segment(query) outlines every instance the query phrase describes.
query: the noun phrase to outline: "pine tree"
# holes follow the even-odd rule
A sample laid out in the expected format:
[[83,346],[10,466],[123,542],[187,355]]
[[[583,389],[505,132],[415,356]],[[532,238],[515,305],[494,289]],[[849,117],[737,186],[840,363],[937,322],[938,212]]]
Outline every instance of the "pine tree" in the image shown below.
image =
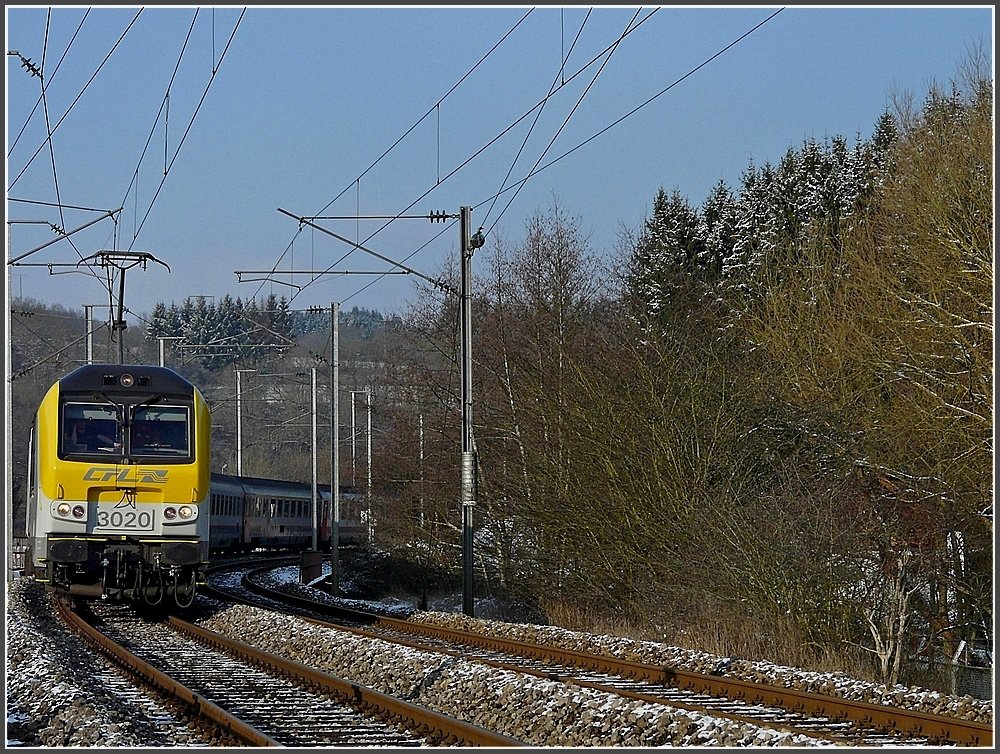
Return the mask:
[[752,163],[742,175],[742,183],[735,210],[736,214],[733,255],[724,262],[723,275],[732,290],[748,295],[758,288],[757,281],[766,258],[778,242],[778,226],[772,202],[774,190],[775,172],[768,162],[758,169]]
[[167,307],[164,303],[159,302],[155,305],[144,333],[148,339],[152,339],[158,336],[166,335],[170,332]]
[[705,241],[699,234],[700,219],[697,211],[675,190],[669,195],[661,188],[654,200],[652,217],[647,220],[630,259],[628,276],[630,293],[649,315],[656,317],[668,316],[668,312],[677,305],[679,293],[699,278],[699,264],[705,253]]
[[697,233],[703,244],[700,255],[697,260],[699,268],[703,271],[703,279],[712,285],[721,279],[726,260],[731,259],[734,253],[735,233],[737,218],[737,207],[735,198],[724,180],[720,180],[702,207]]

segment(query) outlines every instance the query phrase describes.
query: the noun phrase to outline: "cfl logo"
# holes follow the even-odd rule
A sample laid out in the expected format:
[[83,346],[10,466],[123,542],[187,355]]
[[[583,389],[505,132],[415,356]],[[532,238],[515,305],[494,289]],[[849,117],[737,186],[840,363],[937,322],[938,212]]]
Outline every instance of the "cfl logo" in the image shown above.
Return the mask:
[[[83,476],[84,481],[109,482],[114,481],[120,483],[127,482],[132,470],[128,468],[121,469],[104,467],[90,467]],[[135,483],[158,484],[165,484],[168,480],[168,470],[153,469],[137,471]]]

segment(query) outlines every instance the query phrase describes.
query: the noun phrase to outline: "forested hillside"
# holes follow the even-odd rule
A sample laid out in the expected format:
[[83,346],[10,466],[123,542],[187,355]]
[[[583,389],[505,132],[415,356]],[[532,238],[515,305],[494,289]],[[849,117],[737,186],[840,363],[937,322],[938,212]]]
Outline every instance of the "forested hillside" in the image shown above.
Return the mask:
[[[992,83],[973,74],[961,86],[929,92],[920,108],[904,104],[875,124],[871,140],[811,140],[790,149],[778,164],[748,165],[738,188],[720,184],[698,207],[676,190],[661,190],[643,227],[623,236],[614,261],[588,245],[583,222],[558,206],[530,221],[521,242],[493,241],[476,258],[482,292],[475,303],[475,428],[479,465],[478,548],[489,581],[542,604],[548,612],[588,621],[616,615],[675,635],[687,628],[728,635],[724,647],[783,645],[804,664],[842,651],[886,681],[913,677],[919,666],[992,644],[993,472],[993,152]],[[456,303],[429,298],[413,310],[417,329],[407,349],[392,354],[378,401],[391,442],[381,447],[379,478],[404,480],[393,486],[410,515],[396,506],[382,516],[405,543],[424,536],[453,561],[459,545]],[[395,416],[385,404],[399,396]]]
[[[901,100],[874,125],[872,139],[836,137],[793,145],[777,164],[748,164],[737,187],[720,182],[704,200],[691,200],[665,178],[644,225],[623,233],[615,250],[591,249],[581,219],[557,203],[531,219],[519,240],[492,237],[475,255],[473,414],[479,484],[475,506],[477,587],[516,596],[567,622],[625,621],[654,637],[714,636],[723,651],[765,653],[782,662],[856,670],[887,681],[913,681],[955,655],[973,663],[993,642],[993,83],[971,64],[959,82],[930,90],[919,104]],[[364,466],[360,391],[372,390],[372,467],[376,544],[461,570],[459,301],[428,291],[399,319],[360,310],[341,313],[341,479],[360,482]],[[129,330],[129,360],[155,362],[162,343],[172,365],[202,386],[217,416],[212,467],[233,469],[234,369],[244,370],[250,440],[243,463],[252,473],[309,479],[309,369],[321,372],[321,411],[329,412],[330,311],[293,312],[285,300],[159,303],[140,330]],[[13,336],[16,495],[24,481],[23,446],[32,408],[50,382],[81,359],[82,314],[16,300]],[[324,431],[319,448],[321,481],[330,480],[329,437]]]

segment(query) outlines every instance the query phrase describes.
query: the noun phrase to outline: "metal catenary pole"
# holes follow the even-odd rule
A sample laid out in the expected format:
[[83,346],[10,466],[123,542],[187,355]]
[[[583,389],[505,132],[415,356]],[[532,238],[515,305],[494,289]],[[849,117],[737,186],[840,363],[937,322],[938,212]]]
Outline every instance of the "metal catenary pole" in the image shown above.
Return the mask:
[[366,501],[368,532],[368,540],[369,544],[374,544],[374,531],[375,525],[372,508],[372,390],[370,384],[365,391],[366,401],[367,428],[366,432],[367,438],[367,478]]
[[319,510],[318,503],[319,499],[318,492],[317,423],[317,367],[311,367],[311,383],[312,393],[311,412],[312,434],[312,517],[313,521],[311,545],[313,553],[318,551]]
[[475,248],[482,245],[481,232],[474,241],[470,236],[471,226],[471,207],[461,207],[460,225],[461,239],[461,310],[462,366],[462,440],[461,463],[461,496],[463,527],[463,613],[474,618],[473,537],[473,514],[477,493],[477,474],[472,422],[472,321],[471,314],[472,256]]
[[[356,471],[356,409],[355,396],[357,391],[351,390],[351,467],[352,471],[351,482],[351,486],[357,488]],[[356,376],[354,385],[356,385]]]
[[127,325],[124,319],[124,302],[125,280],[125,271],[121,269],[120,274],[118,305],[118,314],[114,321],[113,330],[118,333],[118,364],[125,364],[124,351],[124,333]]
[[84,305],[86,322],[86,364],[92,364],[94,359],[93,338],[93,324],[92,313],[93,305]]
[[331,444],[331,467],[332,471],[331,494],[332,507],[331,514],[331,573],[330,588],[331,594],[339,594],[339,543],[340,509],[339,396],[339,303],[335,302],[331,304],[332,371]]
[[236,464],[237,476],[242,476],[242,411],[241,374],[241,370],[237,369],[236,373]]
[[242,413],[242,401],[241,374],[244,372],[253,372],[257,370],[253,369],[241,369],[237,368],[235,371],[236,375],[236,460],[237,476],[243,476]]
[[[14,580],[12,543],[14,534],[13,527],[13,468],[12,449],[13,445],[12,396],[12,354],[10,288],[10,263],[5,266],[5,330],[7,334],[5,345],[5,421],[5,456],[7,460],[5,477],[6,521],[5,551],[6,569],[6,583],[10,584]],[[8,221],[7,258],[10,259],[12,236],[10,223]]]

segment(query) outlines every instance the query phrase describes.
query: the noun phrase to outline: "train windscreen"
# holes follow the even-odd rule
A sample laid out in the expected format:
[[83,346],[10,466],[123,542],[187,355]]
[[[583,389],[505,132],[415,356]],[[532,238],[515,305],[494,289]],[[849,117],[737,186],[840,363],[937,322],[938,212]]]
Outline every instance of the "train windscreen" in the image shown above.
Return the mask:
[[60,456],[66,458],[85,456],[90,457],[127,456],[149,462],[184,462],[193,458],[191,410],[188,406],[174,405],[136,406],[128,423],[121,421],[125,413],[119,406],[100,403],[66,402],[62,410],[62,430],[60,446]]
[[189,408],[181,406],[161,406],[139,407],[132,418],[130,428],[130,455],[138,455],[146,457],[167,457],[190,456]]
[[107,454],[119,452],[122,446],[122,435],[118,412],[115,407],[104,404],[78,403],[66,403],[63,408],[61,442],[60,446],[62,455],[84,454]]

